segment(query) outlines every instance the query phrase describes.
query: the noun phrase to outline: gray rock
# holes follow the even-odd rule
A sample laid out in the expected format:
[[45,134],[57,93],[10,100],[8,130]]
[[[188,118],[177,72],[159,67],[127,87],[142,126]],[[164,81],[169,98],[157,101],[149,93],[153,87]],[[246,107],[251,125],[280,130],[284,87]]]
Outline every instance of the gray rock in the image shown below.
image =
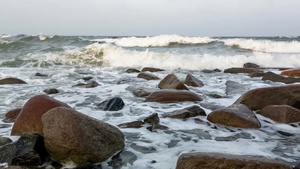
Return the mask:
[[295,82],[300,82],[300,78],[286,77],[276,74],[272,72],[268,72],[266,73],[265,73],[262,79],[263,80],[269,80],[275,82],[281,82],[286,84],[297,83]]
[[225,90],[226,95],[230,95],[239,94],[243,93],[246,89],[245,85],[229,80],[225,83],[226,87],[226,92]]
[[200,80],[189,74],[186,76],[185,82],[184,83],[189,86],[197,87],[201,87],[204,86],[204,83]]
[[128,163],[132,165],[133,165],[133,163],[137,160],[137,156],[133,153],[129,151],[123,151],[121,152],[113,157],[112,157],[111,161],[108,162],[108,165],[112,167],[114,169],[121,169],[124,165],[125,167]]
[[145,97],[151,94],[153,92],[158,90],[156,89],[148,88],[140,87],[138,88],[137,88],[133,90],[133,94],[138,97]]

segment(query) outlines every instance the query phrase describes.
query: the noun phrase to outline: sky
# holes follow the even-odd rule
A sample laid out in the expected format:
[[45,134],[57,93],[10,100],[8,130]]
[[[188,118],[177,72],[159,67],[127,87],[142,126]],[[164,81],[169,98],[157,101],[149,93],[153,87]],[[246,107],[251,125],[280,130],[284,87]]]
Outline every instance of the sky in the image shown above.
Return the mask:
[[189,36],[300,36],[300,0],[0,0],[0,34],[8,34],[12,35],[21,34],[30,34],[34,35],[38,34],[53,35],[88,35],[111,36],[152,36],[166,34],[175,34]]

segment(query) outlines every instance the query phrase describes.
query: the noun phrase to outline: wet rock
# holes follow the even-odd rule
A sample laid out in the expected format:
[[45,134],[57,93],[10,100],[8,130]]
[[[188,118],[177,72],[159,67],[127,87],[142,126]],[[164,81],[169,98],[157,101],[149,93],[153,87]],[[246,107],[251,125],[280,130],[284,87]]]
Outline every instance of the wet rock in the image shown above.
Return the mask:
[[79,83],[77,84],[72,86],[72,87],[76,87],[85,86],[87,84],[83,83]]
[[202,101],[202,99],[196,94],[190,91],[182,90],[175,90],[166,89],[162,90],[153,92],[148,96],[146,97],[145,101],[148,102],[160,102],[164,103],[173,102],[177,102],[194,101]]
[[265,157],[257,156],[234,155],[227,154],[213,153],[199,152],[197,153],[189,153],[181,154],[177,162],[177,164],[176,169],[211,169],[215,168],[234,169],[274,169],[292,169],[292,167],[286,162],[281,160],[275,159],[270,159]]
[[88,162],[92,163],[96,163],[101,162],[106,160],[115,153],[120,150],[124,148],[124,135],[120,130],[113,126],[104,122],[85,115],[78,112],[70,108],[62,107],[58,107],[49,111],[43,115],[42,120],[44,126],[43,130],[45,143],[45,147],[53,159],[61,163],[65,163],[68,161],[72,161],[76,164],[83,164]]
[[144,154],[152,153],[156,152],[156,149],[153,147],[148,147],[140,146],[134,143],[133,143],[129,146],[132,148],[136,151],[140,152]]
[[269,105],[289,105],[296,108],[300,109],[300,85],[283,85],[285,86],[270,87],[254,89],[249,91],[244,94],[238,99],[235,102],[235,104],[244,104],[250,108],[252,110],[259,110]]
[[210,122],[228,126],[242,128],[259,128],[261,127],[260,123],[254,113],[246,106],[242,104],[235,104],[225,108],[211,112],[207,117],[207,118]]
[[181,141],[179,140],[172,140],[167,144],[168,148],[172,148],[176,146],[177,146],[177,144]]
[[47,160],[49,159],[49,156],[44,146],[44,142],[42,136],[41,136],[37,134],[30,133],[26,133],[20,137],[16,142],[9,143],[2,147],[0,147],[0,162],[2,163],[7,162],[9,166],[10,165],[28,165],[37,166],[42,164]]
[[139,70],[132,68],[130,68],[126,70],[126,73],[139,73],[140,71]]
[[157,89],[148,88],[140,87],[138,88],[137,88],[133,90],[133,94],[138,97],[145,97],[149,95],[151,95],[149,94],[155,91],[157,91]]
[[89,76],[81,78],[85,81],[88,81],[94,78],[92,77]]
[[5,78],[0,80],[0,85],[9,84],[28,84],[26,82],[20,79],[14,78]]
[[148,130],[152,132],[156,132],[158,130],[167,130],[168,128],[168,127],[163,125],[157,124],[152,124],[151,126],[147,127]]
[[249,76],[252,77],[262,77],[266,74],[263,72],[253,72],[255,73],[250,73]]
[[49,110],[53,108],[61,106],[68,107],[70,107],[68,105],[64,103],[45,95],[37,95],[28,100],[23,107],[16,119],[13,127],[11,133],[11,135],[22,135],[27,132],[37,133],[38,134],[42,134],[42,129],[43,127],[41,119],[42,115],[46,113]]
[[213,111],[216,110],[224,108],[224,106],[219,105],[216,103],[207,102],[205,103],[199,103],[200,105],[201,106],[207,109],[209,109]]
[[207,69],[203,69],[202,71],[201,69],[201,72],[206,73],[212,73],[221,72],[221,70],[219,69],[215,69],[211,70]]
[[35,76],[45,77],[48,76],[40,73],[36,73]]
[[158,124],[160,120],[157,113],[154,113],[144,119],[144,123],[153,124]]
[[231,68],[224,70],[224,73],[230,73],[234,74],[243,73],[248,73],[246,74],[257,72],[262,72],[261,70],[250,68]]
[[243,68],[259,68],[260,66],[254,63],[253,63],[247,62],[249,63],[245,63],[243,66]]
[[135,80],[135,78],[123,77],[119,79],[118,78],[117,84],[126,84],[132,82],[136,81]]
[[229,80],[224,84],[226,85],[226,89],[225,91],[226,95],[231,95],[243,93],[246,89],[245,85]]
[[132,121],[134,122],[130,122],[119,124],[118,126],[122,128],[141,128],[143,125],[144,124],[143,121]]
[[108,162],[109,167],[110,166],[114,169],[121,169],[122,167],[127,166],[128,163],[132,165],[133,165],[133,163],[137,160],[137,156],[133,153],[129,151],[123,151],[121,152],[116,155],[112,157],[111,161]]
[[160,78],[150,73],[146,72],[142,72],[140,73],[139,73],[137,77],[140,78],[142,78],[148,80],[157,80]]
[[168,75],[158,84],[158,88],[163,89],[170,89],[185,90],[189,90],[185,85],[185,84],[178,79],[174,74],[170,74]]
[[177,110],[173,112],[163,114],[162,116],[165,117],[180,119],[186,119],[191,117],[200,116],[206,116],[206,114],[204,110],[200,107],[196,105],[192,106],[185,108],[181,110]]
[[208,96],[212,98],[217,98],[215,99],[219,98],[223,98],[223,96],[219,94],[213,93],[212,94],[208,94]]
[[97,109],[98,108],[105,111],[117,111],[123,109],[123,108],[125,105],[125,104],[121,98],[119,97],[115,97],[104,101],[97,105]]
[[290,106],[286,105],[270,105],[260,110],[258,113],[275,121],[281,123],[286,123],[300,122],[300,110]]
[[19,108],[16,108],[18,109],[14,109],[9,111],[5,114],[5,119],[3,121],[8,123],[13,122],[14,122],[17,117],[21,111],[23,109]]
[[294,77],[300,77],[300,69],[291,69],[287,70],[283,71],[282,70],[281,75],[285,76]]
[[77,165],[75,168],[72,169],[102,169],[102,168],[101,164],[96,165],[91,163],[86,163],[84,164]]
[[266,73],[265,73],[262,79],[263,80],[269,80],[275,82],[281,82],[286,84],[297,83],[295,82],[300,82],[300,78],[286,77],[276,74],[272,72],[268,72]]
[[184,83],[189,86],[197,87],[201,87],[204,86],[204,83],[200,80],[189,74],[186,76],[185,82]]
[[99,86],[99,85],[96,81],[92,81],[88,83],[84,86],[87,88],[93,88]]
[[145,67],[142,69],[142,73],[144,71],[154,72],[165,71],[162,69],[149,67]]
[[0,147],[12,142],[12,140],[6,137],[1,137],[0,135]]
[[290,137],[295,135],[294,134],[282,131],[277,131],[278,133],[284,136]]
[[252,138],[251,134],[247,133],[239,133],[232,136],[224,137],[216,137],[215,140],[218,141],[234,141],[238,139],[252,139]]
[[45,89],[44,92],[48,94],[56,94],[60,92],[57,90],[58,89],[53,88],[49,89]]

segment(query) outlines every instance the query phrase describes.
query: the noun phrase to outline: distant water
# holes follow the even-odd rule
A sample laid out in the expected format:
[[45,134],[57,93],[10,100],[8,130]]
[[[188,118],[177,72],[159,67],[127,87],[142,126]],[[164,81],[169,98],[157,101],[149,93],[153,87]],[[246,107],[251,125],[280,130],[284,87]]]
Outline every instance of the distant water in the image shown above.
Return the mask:
[[[134,153],[137,160],[121,169],[138,169],[145,168],[164,169],[175,168],[177,159],[180,154],[186,152],[215,152],[245,155],[257,155],[283,159],[294,165],[298,162],[300,155],[300,132],[299,127],[276,123],[264,117],[257,115],[262,125],[262,129],[253,129],[243,130],[219,126],[215,127],[207,125],[206,117],[200,117],[190,118],[186,121],[167,118],[162,118],[162,114],[194,105],[200,105],[208,114],[216,108],[231,105],[240,95],[249,90],[261,87],[277,86],[285,84],[266,81],[262,81],[260,77],[252,78],[244,74],[228,74],[220,72],[212,73],[204,73],[199,70],[217,68],[222,70],[231,67],[242,67],[244,63],[251,62],[266,67],[286,67],[293,68],[300,67],[300,37],[190,37],[175,35],[165,35],[150,37],[113,37],[91,36],[77,36],[15,35],[0,35],[0,79],[7,77],[14,77],[22,79],[28,83],[24,85],[0,85],[0,119],[3,119],[6,112],[15,108],[22,107],[27,100],[33,96],[44,93],[43,89],[56,88],[61,92],[50,96],[67,104],[82,113],[109,123],[113,125],[142,119],[153,113],[158,113],[160,118],[160,124],[167,126],[170,130],[153,132],[148,131],[145,126],[139,129],[121,129],[126,137],[126,145],[125,150]],[[170,73],[174,73],[180,80],[184,80],[187,74],[191,74],[204,82],[205,86],[200,88],[189,87],[189,89],[202,97],[203,102],[163,103],[145,103],[143,98],[136,97],[132,94],[132,90],[138,87],[156,88],[160,80],[148,81],[137,78],[137,73],[125,73],[127,68],[133,68],[140,69],[147,66],[161,68],[167,71],[152,73],[162,79]],[[96,104],[115,96],[119,96],[124,100],[125,106],[123,110],[112,112],[102,111],[96,108]],[[225,82],[229,80],[239,83],[245,87],[232,94],[226,94]],[[101,85],[95,88],[71,87],[79,83],[86,83],[82,78],[91,77]],[[0,136],[10,137],[11,127],[2,127],[0,131]],[[278,131],[291,133],[295,136],[282,136]],[[108,161],[102,164],[104,169],[109,168]],[[34,76],[38,72],[48,76],[42,77]],[[267,69],[274,72],[281,73],[276,69]],[[222,98],[211,97],[216,94]],[[157,163],[150,163],[153,159]],[[5,122],[0,121],[0,126]],[[124,84],[118,84],[121,80]]]

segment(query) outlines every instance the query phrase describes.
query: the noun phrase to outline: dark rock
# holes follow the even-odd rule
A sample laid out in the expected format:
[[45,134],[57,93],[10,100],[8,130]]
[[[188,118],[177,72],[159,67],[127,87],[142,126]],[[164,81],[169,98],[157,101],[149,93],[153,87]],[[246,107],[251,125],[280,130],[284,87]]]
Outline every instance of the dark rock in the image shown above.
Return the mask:
[[36,73],[35,76],[38,76],[43,77],[48,76],[40,73]]
[[152,160],[151,163],[153,163],[153,164],[157,162],[156,160]]
[[74,168],[72,169],[102,169],[102,168],[101,164],[95,165],[91,163],[84,163],[86,164],[81,164],[77,166]]
[[133,165],[133,163],[137,160],[137,156],[133,153],[129,151],[123,151],[121,152],[116,155],[112,157],[111,161],[108,162],[108,165],[112,167],[114,168],[112,169],[121,169],[124,165],[125,167],[128,163],[132,165]]
[[88,77],[84,77],[82,78],[84,81],[88,81],[94,78],[89,76]]
[[205,103],[199,103],[200,105],[201,106],[207,109],[209,109],[213,111],[216,110],[224,108],[224,106],[219,105],[216,103],[207,102]]
[[6,137],[1,137],[0,135],[0,147],[12,142],[12,140]]
[[168,75],[158,84],[158,88],[163,89],[170,89],[185,90],[189,90],[185,85],[185,84],[178,79],[174,74],[170,74]]
[[278,133],[284,136],[289,136],[287,137],[294,136],[294,134],[282,131],[277,131]]
[[300,77],[300,69],[291,69],[287,70],[283,71],[282,70],[281,75],[285,76],[294,77]]
[[189,86],[197,87],[201,87],[204,86],[204,83],[200,80],[189,74],[186,76],[185,82],[184,83]]
[[238,99],[235,102],[235,104],[244,104],[250,108],[252,110],[259,110],[269,105],[289,105],[296,108],[300,109],[300,85],[283,85],[285,86],[270,87],[254,89],[249,91],[244,94]]
[[93,88],[98,86],[99,85],[96,81],[92,81],[88,83],[84,86],[87,88]]
[[44,92],[48,94],[56,94],[60,92],[57,90],[58,89],[53,88],[49,89],[45,89]]
[[54,160],[61,163],[64,163],[68,161],[72,161],[76,164],[92,163],[96,163],[101,162],[106,160],[115,153],[120,150],[124,148],[124,136],[122,132],[117,128],[111,125],[104,122],[85,115],[74,110],[70,108],[62,107],[58,107],[53,109],[52,109],[43,115],[42,120],[44,126],[43,131],[46,149]]
[[152,132],[156,132],[156,130],[166,130],[169,128],[163,125],[157,124],[152,124],[151,126],[147,127],[148,130]]
[[224,97],[220,95],[215,93],[211,93],[213,94],[208,94],[209,97],[214,98],[222,98]]
[[225,90],[226,95],[230,95],[239,94],[243,93],[246,89],[245,85],[229,80],[225,83],[226,87],[226,92]]
[[262,72],[261,70],[250,68],[231,68],[224,70],[224,73],[230,73],[234,74],[243,73],[248,73],[246,74],[257,72]]
[[300,78],[286,77],[276,74],[272,72],[268,72],[266,73],[265,73],[262,79],[263,80],[269,80],[275,82],[281,82],[286,84],[297,83],[295,82],[300,82]]
[[201,72],[206,73],[212,73],[221,72],[221,70],[219,69],[215,69],[211,70],[207,69],[203,69],[202,71],[201,69]]
[[199,152],[200,153],[189,153],[181,154],[177,162],[177,164],[176,169],[220,169],[218,168],[227,169],[292,169],[292,167],[286,162],[281,160],[275,159],[270,159],[265,157],[257,156],[234,155],[227,154]]
[[122,128],[141,128],[144,123],[142,122],[144,121],[132,121],[134,122],[130,122],[119,124],[118,126]]
[[155,91],[157,91],[157,89],[153,89],[149,88],[140,87],[138,88],[137,88],[133,90],[133,94],[138,97],[145,97],[149,95],[151,95],[149,94]]
[[266,74],[263,72],[253,72],[255,73],[250,73],[249,76],[252,77],[262,77]]
[[7,124],[0,124],[0,129],[4,128],[8,128],[12,126],[13,125]]
[[252,63],[248,63],[250,62],[246,63],[243,65],[243,68],[259,68],[260,66],[256,64]]
[[136,69],[130,68],[126,70],[126,73],[139,73],[140,71]]
[[157,113],[154,113],[144,119],[144,123],[153,124],[158,124],[160,120]]
[[234,141],[238,139],[250,139],[252,138],[251,134],[247,133],[239,133],[232,136],[224,137],[216,137],[215,140],[218,141]]
[[148,102],[161,102],[165,103],[172,102],[177,102],[194,101],[202,101],[202,99],[196,94],[190,91],[182,90],[175,90],[166,89],[162,90],[153,92],[148,96],[146,97],[145,101]]
[[144,71],[154,72],[165,71],[162,69],[149,67],[145,67],[142,69],[142,73]]
[[36,166],[40,165],[50,158],[44,146],[44,142],[42,136],[35,134],[30,133],[26,133],[20,137],[20,139],[15,142],[10,143],[5,145],[2,147],[0,147],[0,162],[2,163],[7,162],[9,166],[10,165],[31,165]]
[[105,111],[117,111],[123,109],[123,108],[125,105],[125,104],[121,98],[119,97],[115,97],[104,101],[97,105],[97,109],[98,108]]
[[206,116],[206,114],[204,110],[198,106],[197,105],[193,105],[195,106],[192,106],[185,108],[181,110],[177,110],[173,112],[163,114],[163,117],[166,117],[180,119],[186,119],[191,117],[200,116]]
[[132,82],[136,81],[135,80],[134,78],[123,77],[119,79],[118,78],[117,84],[126,84]]
[[37,95],[28,100],[23,107],[16,119],[13,127],[11,133],[11,135],[22,135],[27,132],[37,133],[38,134],[42,134],[42,129],[43,127],[41,119],[42,115],[46,113],[49,110],[53,108],[61,106],[68,107],[70,107],[68,105],[45,95]]
[[134,143],[133,143],[129,146],[132,148],[136,151],[140,152],[144,154],[152,153],[156,152],[156,149],[153,147],[148,147],[140,146]]
[[71,86],[74,87],[85,86],[87,84],[83,83],[78,83],[78,84]]
[[150,73],[144,72],[140,72],[142,73],[139,73],[137,77],[140,78],[142,78],[148,80],[157,80],[160,78]]
[[8,123],[13,122],[14,122],[17,117],[21,111],[23,109],[19,108],[16,108],[18,109],[14,109],[9,111],[5,114],[5,119],[3,121]]
[[179,140],[172,140],[167,144],[168,148],[172,148],[176,146],[177,146],[177,144],[181,141]]
[[225,108],[211,112],[207,117],[207,118],[210,122],[228,126],[242,128],[259,128],[261,127],[260,123],[254,113],[246,106],[242,104],[235,104]]
[[275,121],[281,123],[286,123],[300,122],[300,110],[287,105],[270,105],[260,110],[258,113]]
[[0,85],[9,84],[28,84],[24,81],[16,78],[5,78],[0,80]]

